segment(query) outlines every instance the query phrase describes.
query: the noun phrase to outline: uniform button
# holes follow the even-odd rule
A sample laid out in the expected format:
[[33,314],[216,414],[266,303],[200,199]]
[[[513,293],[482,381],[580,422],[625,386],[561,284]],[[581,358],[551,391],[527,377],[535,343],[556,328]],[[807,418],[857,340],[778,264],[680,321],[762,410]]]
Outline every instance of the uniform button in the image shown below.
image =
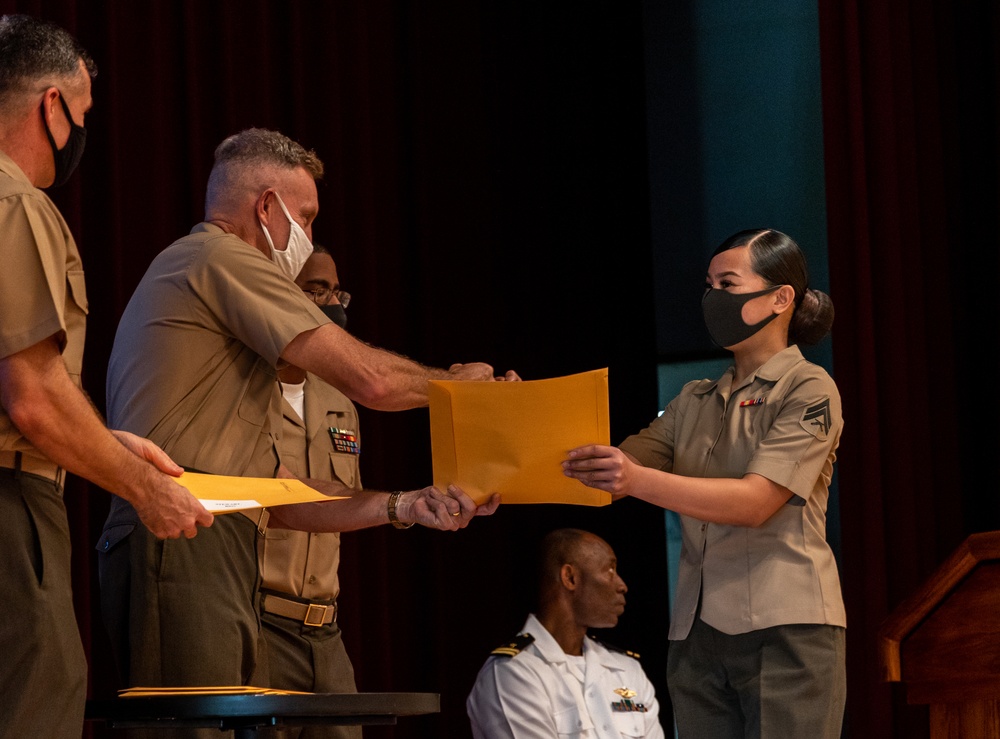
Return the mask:
[[316,578],[317,579],[315,575],[311,575],[309,578],[308,582],[311,584],[316,582]]
[[707,524],[703,523],[701,527],[701,531],[706,531],[707,529]]

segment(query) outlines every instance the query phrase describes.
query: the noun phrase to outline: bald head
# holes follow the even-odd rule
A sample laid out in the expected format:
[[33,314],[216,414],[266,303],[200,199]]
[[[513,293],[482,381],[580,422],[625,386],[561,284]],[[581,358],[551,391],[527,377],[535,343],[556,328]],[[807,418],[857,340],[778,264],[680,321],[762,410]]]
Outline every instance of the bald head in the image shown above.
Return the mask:
[[560,582],[560,572],[563,564],[577,564],[588,539],[596,539],[597,537],[583,530],[571,528],[564,528],[555,530],[546,535],[541,544],[539,562],[539,582],[541,590],[558,586]]
[[[581,529],[565,528],[552,531],[542,541],[540,556],[538,616],[552,634],[568,629],[581,636],[587,628],[609,628],[615,625],[624,608],[627,587],[617,571],[617,559],[611,546],[599,536]],[[564,648],[563,638],[557,636]]]

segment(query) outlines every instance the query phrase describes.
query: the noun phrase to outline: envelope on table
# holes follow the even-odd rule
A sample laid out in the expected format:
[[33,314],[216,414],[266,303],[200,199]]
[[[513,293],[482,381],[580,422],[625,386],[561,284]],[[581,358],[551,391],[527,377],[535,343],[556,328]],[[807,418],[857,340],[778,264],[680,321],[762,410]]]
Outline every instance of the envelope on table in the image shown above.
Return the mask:
[[203,687],[135,687],[118,690],[118,696],[123,698],[161,696],[193,696],[226,695],[309,695],[314,693],[249,686],[205,686]]
[[512,382],[430,381],[429,402],[434,485],[444,491],[450,483],[458,485],[479,504],[495,492],[501,493],[503,503],[561,503],[597,506],[610,504],[610,494],[587,486],[563,475],[561,463],[570,449],[587,444],[610,444],[608,372],[607,368],[557,378]]
[[257,478],[186,472],[174,480],[189,490],[210,512],[218,514],[232,511],[298,503],[336,500],[347,496],[327,496],[294,478]]

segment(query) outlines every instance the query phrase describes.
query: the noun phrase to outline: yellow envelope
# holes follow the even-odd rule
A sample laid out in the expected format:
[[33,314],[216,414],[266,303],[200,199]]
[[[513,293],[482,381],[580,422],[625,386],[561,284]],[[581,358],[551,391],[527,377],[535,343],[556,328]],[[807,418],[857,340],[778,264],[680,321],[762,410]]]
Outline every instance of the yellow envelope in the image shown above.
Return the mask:
[[530,381],[506,382],[430,381],[429,404],[434,485],[442,490],[455,483],[480,504],[494,492],[500,492],[503,503],[561,503],[597,506],[611,504],[611,495],[563,475],[561,464],[569,450],[589,443],[610,444],[607,368],[556,378]]
[[347,496],[326,496],[297,479],[285,478],[258,478],[205,474],[185,471],[179,478],[174,478],[177,483],[185,487],[211,512],[217,514],[234,511],[305,502],[328,501],[342,499]]
[[136,687],[118,690],[118,696],[123,698],[136,697],[163,696],[212,695],[309,695],[313,693],[248,686],[208,686],[206,687]]

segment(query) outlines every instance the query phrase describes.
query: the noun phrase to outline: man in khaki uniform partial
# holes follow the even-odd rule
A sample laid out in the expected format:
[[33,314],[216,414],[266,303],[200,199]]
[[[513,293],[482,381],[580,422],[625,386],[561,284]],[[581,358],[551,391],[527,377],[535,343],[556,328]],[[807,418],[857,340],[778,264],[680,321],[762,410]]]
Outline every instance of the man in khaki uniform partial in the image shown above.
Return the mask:
[[[316,182],[324,167],[314,153],[276,131],[249,129],[228,138],[218,147],[207,190],[206,220],[155,257],[121,318],[109,363],[107,386],[109,420],[161,445],[180,465],[207,473],[259,477],[290,473],[280,467],[278,444],[281,397],[275,373],[289,363],[305,369],[366,406],[381,410],[401,410],[426,405],[429,379],[495,380],[490,364],[455,364],[448,370],[432,368],[359,341],[333,323],[292,281],[312,250],[311,229],[319,208]],[[116,497],[99,543],[102,607],[123,680],[127,685],[175,686],[256,684],[267,679],[266,663],[259,656],[257,535],[263,524],[239,515],[219,516],[208,537],[165,544],[150,537],[126,502]],[[479,507],[461,490],[429,488],[404,498],[379,493],[343,501],[277,507],[270,510],[270,526],[319,531],[342,531],[342,505],[382,521],[417,522],[447,531],[462,528],[476,515],[489,515],[499,503],[498,496]],[[311,479],[307,483],[326,493],[351,492],[341,484]],[[519,379],[510,371],[503,379]]]
[[80,160],[85,140],[84,118],[91,105],[91,78],[97,73],[93,60],[65,30],[26,15],[7,15],[0,18],[0,294],[0,564],[0,734],[13,737],[79,738],[82,733],[87,667],[72,604],[69,530],[62,492],[66,470],[130,500],[153,536],[194,536],[198,525],[211,525],[213,518],[188,492],[160,470],[177,475],[182,470],[152,444],[126,433],[109,431],[81,389],[87,299],[80,255],[67,225],[52,201],[40,189],[64,183]]
[[[260,542],[261,616],[264,636],[267,643],[270,686],[278,688],[314,692],[356,692],[353,667],[345,649],[336,617],[339,591],[340,532],[315,533],[269,528]],[[283,427],[279,447],[282,463],[298,476],[339,481],[356,492],[362,489],[359,466],[360,437],[358,413],[353,403],[339,391],[298,367],[290,366],[278,371],[282,392]],[[317,245],[296,279],[296,283],[334,323],[345,329],[349,294],[342,290],[335,262],[325,247]],[[286,739],[360,739],[361,726],[311,726],[288,729]],[[381,520],[345,520],[344,528],[361,528],[381,524]]]

